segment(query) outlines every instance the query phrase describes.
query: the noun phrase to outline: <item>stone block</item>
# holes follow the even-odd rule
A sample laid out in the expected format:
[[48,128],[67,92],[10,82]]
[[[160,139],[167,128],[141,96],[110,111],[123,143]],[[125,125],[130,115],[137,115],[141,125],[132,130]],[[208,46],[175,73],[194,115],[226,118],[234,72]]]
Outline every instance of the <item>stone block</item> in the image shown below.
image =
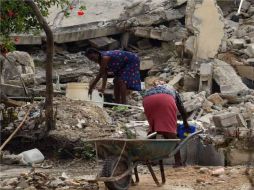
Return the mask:
[[220,96],[218,93],[215,93],[211,95],[206,99],[209,100],[211,102],[216,105],[224,105],[225,103],[225,102]]
[[237,125],[238,124],[237,115],[236,113],[226,112],[221,114],[215,115],[213,116],[213,120],[216,127],[220,128],[229,127],[235,125]]

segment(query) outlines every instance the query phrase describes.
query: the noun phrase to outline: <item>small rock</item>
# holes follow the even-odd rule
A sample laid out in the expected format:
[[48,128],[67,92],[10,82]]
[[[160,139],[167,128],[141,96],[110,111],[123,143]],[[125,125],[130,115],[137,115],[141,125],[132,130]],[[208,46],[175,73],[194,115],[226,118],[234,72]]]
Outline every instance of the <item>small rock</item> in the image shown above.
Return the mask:
[[206,182],[204,178],[197,178],[196,181],[198,183],[205,183]]
[[49,185],[52,187],[56,188],[56,187],[60,186],[64,186],[65,183],[60,179],[56,179],[56,180],[51,181]]
[[199,173],[202,173],[203,174],[208,172],[210,170],[208,168],[204,167],[203,167],[199,169]]
[[219,168],[212,171],[212,176],[216,176],[217,177],[225,173],[225,169],[223,168]]

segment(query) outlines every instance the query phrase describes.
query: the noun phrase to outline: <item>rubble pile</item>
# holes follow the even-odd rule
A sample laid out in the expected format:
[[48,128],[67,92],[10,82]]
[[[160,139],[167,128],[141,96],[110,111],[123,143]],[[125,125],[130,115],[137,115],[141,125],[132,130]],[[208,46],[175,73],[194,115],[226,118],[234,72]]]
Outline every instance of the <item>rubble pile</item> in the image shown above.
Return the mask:
[[[98,65],[90,61],[84,56],[84,52],[72,53],[70,53],[66,51],[62,51],[55,54],[54,59],[54,66],[53,79],[55,83],[59,83],[78,82],[76,81],[84,82],[88,82],[93,77],[94,73],[98,71]],[[40,67],[36,67],[36,73],[35,80],[37,85],[45,84],[45,72],[44,68]],[[33,55],[35,63],[39,65],[43,62],[44,59],[42,55],[35,54]],[[65,85],[63,85],[59,87],[64,89]]]
[[254,28],[253,25],[254,22],[253,1],[244,1],[241,9],[241,13],[239,17],[239,23],[231,17],[236,13],[236,9],[232,5],[227,7],[222,6],[222,10],[224,15],[226,44],[224,48],[221,48],[220,55],[219,53],[218,58],[234,66],[236,70],[240,75],[240,76],[249,80],[254,80],[253,64],[253,60],[254,56],[253,47],[254,38],[253,33]]
[[[188,113],[190,121],[194,120],[199,122],[209,136],[209,140],[218,147],[226,148],[228,163],[232,165],[246,163],[247,157],[252,149],[249,145],[253,137],[254,121],[254,93],[243,79],[254,81],[253,64],[254,55],[253,24],[254,20],[253,1],[249,0],[244,1],[238,21],[234,19],[239,3],[227,2],[204,0],[200,1],[196,0],[179,0],[171,1],[159,0],[153,1],[147,0],[136,2],[124,9],[118,27],[126,29],[126,33],[134,38],[126,48],[137,51],[141,61],[141,72],[147,72],[144,77],[145,88],[149,88],[154,78],[163,80],[178,90],[181,94],[185,108]],[[141,109],[132,107],[121,109],[107,108],[103,109],[86,102],[69,100],[64,98],[56,98],[57,111],[56,118],[56,128],[49,134],[74,140],[108,137],[127,137],[129,132],[136,134],[140,132],[145,134],[148,126],[142,108],[142,92],[129,95],[128,105],[137,106]],[[57,48],[54,58],[54,90],[63,95],[65,91],[66,83],[73,82],[90,82],[98,71],[98,65],[91,62],[84,56],[84,52],[73,53]],[[45,87],[45,73],[42,63],[45,57],[42,51],[32,55],[34,62],[26,54],[19,52],[8,53],[7,57],[18,59],[22,54],[25,65],[18,65],[19,73],[22,77],[29,76],[38,85]],[[45,124],[36,125],[36,121],[43,118],[43,113],[39,107],[32,112],[37,116],[31,116],[23,130],[29,132]],[[17,84],[18,74],[9,72],[10,68],[6,62],[4,81],[16,80],[16,82],[6,84]],[[21,86],[10,92],[11,86],[3,86],[7,96],[17,96],[25,93]],[[15,129],[15,119],[0,129],[11,131]],[[233,155],[240,151],[242,155],[246,155],[246,159],[232,160]],[[18,116],[27,109],[23,107],[14,109]],[[99,47],[101,41],[94,39],[89,42],[91,46],[91,41]],[[112,91],[113,84],[109,82]],[[133,126],[139,129],[133,131]],[[143,125],[143,128],[136,127]]]
[[86,130],[95,129],[95,127],[100,127],[100,128],[108,126],[111,122],[111,120],[107,113],[101,108],[88,102],[76,101],[71,100],[66,98],[60,98],[56,100],[57,110],[56,126],[56,130],[61,130],[65,129],[78,130],[82,129]]
[[44,189],[53,189],[57,190],[64,189],[71,189],[76,190],[74,189],[94,190],[98,190],[99,188],[98,184],[96,183],[88,182],[81,178],[73,179],[68,177],[64,172],[62,175],[63,176],[55,177],[52,176],[47,173],[41,172],[37,172],[32,170],[30,173],[23,173],[18,177],[2,180],[0,183],[0,189],[6,190],[17,189],[29,190]]

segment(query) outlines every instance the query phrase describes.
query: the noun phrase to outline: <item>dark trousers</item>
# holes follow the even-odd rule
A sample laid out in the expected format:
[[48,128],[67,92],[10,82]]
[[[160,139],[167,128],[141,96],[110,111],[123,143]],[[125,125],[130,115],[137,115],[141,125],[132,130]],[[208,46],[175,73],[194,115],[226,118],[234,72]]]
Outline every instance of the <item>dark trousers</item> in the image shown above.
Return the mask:
[[[166,139],[177,139],[177,134],[172,133],[168,132],[156,132],[161,135]],[[177,166],[181,166],[182,164],[180,151],[179,151],[174,155],[175,161],[175,165]]]

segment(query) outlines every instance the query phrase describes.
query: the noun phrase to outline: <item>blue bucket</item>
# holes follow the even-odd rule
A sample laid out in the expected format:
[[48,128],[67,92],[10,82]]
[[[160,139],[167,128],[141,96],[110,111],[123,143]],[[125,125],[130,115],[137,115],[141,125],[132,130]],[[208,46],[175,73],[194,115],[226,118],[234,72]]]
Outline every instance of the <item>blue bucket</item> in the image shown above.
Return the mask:
[[177,129],[177,134],[180,139],[183,139],[187,137],[188,135],[193,133],[196,132],[196,126],[192,125],[189,125],[189,127],[187,130],[183,124],[180,124]]

